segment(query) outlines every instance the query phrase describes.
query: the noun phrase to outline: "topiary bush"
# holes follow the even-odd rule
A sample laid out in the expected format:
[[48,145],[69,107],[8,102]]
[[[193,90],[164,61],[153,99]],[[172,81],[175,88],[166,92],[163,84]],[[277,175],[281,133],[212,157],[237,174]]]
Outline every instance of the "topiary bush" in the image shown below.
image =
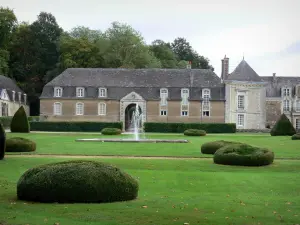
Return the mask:
[[296,133],[298,134],[294,134],[291,138],[293,140],[300,140],[300,133]]
[[6,134],[3,126],[1,122],[0,124],[0,160],[4,159],[5,154],[6,138]]
[[295,129],[290,121],[285,114],[282,114],[273,127],[270,132],[271,136],[291,136],[295,134],[296,134],[296,129]]
[[206,131],[202,130],[194,129],[189,129],[184,131],[184,135],[189,136],[204,136],[206,135]]
[[201,153],[204,154],[215,154],[215,153],[218,149],[227,145],[234,144],[242,144],[238,142],[234,142],[228,141],[220,140],[218,141],[208,142],[203,144],[201,147]]
[[7,139],[6,144],[6,152],[31,152],[36,150],[36,143],[28,139],[20,137],[15,137]]
[[21,106],[16,112],[14,115],[12,119],[10,128],[11,132],[24,133],[29,133],[30,131],[30,127],[27,116],[25,110],[23,106]]
[[132,177],[118,168],[111,165],[95,161],[76,160],[74,161],[70,161],[48,164],[29,169],[21,176],[17,184],[17,195],[18,199],[23,200],[41,202],[76,203],[92,203],[109,202],[133,200],[137,197],[139,186],[137,181]]
[[214,155],[214,163],[219,164],[229,165],[250,166],[263,166],[268,165],[273,163],[274,159],[274,153],[271,151],[265,148],[260,148],[245,144],[235,144],[231,145],[226,145],[223,147],[217,150]]
[[101,133],[104,135],[119,135],[123,132],[119,129],[117,128],[106,128],[102,129]]

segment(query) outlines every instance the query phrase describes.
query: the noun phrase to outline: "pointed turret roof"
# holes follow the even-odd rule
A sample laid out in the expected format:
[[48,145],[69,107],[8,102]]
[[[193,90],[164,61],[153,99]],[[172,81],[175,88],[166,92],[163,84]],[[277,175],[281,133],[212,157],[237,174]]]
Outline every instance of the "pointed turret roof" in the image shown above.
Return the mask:
[[238,81],[259,82],[263,82],[259,75],[251,68],[247,62],[243,59],[231,74],[229,74],[227,80]]

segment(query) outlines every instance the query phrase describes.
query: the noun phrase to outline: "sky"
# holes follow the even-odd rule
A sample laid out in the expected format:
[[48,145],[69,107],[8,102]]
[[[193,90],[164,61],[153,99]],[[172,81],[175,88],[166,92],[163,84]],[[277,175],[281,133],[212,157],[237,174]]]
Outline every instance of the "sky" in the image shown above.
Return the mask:
[[25,0],[0,0],[0,6],[8,7],[13,9],[19,21],[33,22],[41,11],[51,12],[55,17],[60,26],[65,30],[69,30],[76,26],[85,26],[93,29],[106,30],[114,20],[128,24],[141,33],[148,45],[155,39],[161,39],[167,42],[171,42],[178,37],[185,37],[198,53],[208,58],[215,69],[215,73],[220,76],[221,72],[221,60],[226,55],[229,59],[229,72],[233,71],[240,61],[244,58],[253,69],[261,76],[272,76],[273,72],[278,76],[300,76],[300,0],[189,0],[153,0],[149,1],[141,0],[104,0],[87,0],[83,1],[65,0]]

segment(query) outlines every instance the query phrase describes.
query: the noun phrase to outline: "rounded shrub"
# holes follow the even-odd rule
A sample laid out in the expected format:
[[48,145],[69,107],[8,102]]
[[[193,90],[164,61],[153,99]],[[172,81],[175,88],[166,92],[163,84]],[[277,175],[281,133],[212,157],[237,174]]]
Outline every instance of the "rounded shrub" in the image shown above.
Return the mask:
[[233,144],[231,145],[226,145],[223,147],[217,150],[214,155],[214,163],[219,164],[229,165],[250,166],[262,166],[272,164],[274,159],[274,153],[271,151],[265,148],[260,148],[245,144]]
[[6,144],[6,152],[31,152],[36,150],[36,143],[33,141],[25,138],[19,137],[15,137],[7,139]]
[[273,127],[270,132],[271,136],[291,136],[295,134],[296,134],[296,130],[293,126],[293,125],[290,121],[285,114],[282,114],[279,119],[278,119]]
[[119,135],[123,132],[119,129],[117,128],[106,128],[102,129],[101,133],[104,135]]
[[21,106],[16,112],[13,117],[12,119],[10,128],[11,132],[20,133],[29,133],[30,131],[30,124],[29,124],[27,116],[25,110],[23,106]]
[[189,136],[204,136],[206,135],[206,131],[202,130],[194,129],[189,129],[184,131],[184,135]]
[[21,176],[17,184],[17,195],[18,199],[23,200],[40,202],[79,203],[92,203],[109,202],[133,200],[137,197],[139,186],[137,181],[132,177],[118,168],[111,165],[96,161],[76,160],[74,161],[70,161],[48,164],[29,169]]
[[3,126],[1,122],[0,123],[0,160],[4,159],[5,154],[6,142],[6,134]]
[[296,133],[298,134],[294,134],[291,138],[293,140],[300,140],[300,133]]
[[216,151],[220,148],[230,144],[240,144],[242,143],[228,141],[220,140],[218,141],[208,142],[203,144],[201,147],[201,153],[204,154],[215,154]]

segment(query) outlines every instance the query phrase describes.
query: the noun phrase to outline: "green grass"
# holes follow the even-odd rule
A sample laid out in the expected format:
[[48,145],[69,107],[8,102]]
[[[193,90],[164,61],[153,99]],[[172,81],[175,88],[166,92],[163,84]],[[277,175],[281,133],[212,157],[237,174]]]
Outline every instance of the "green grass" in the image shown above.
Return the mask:
[[53,162],[62,161],[62,159],[40,158],[14,158],[7,156],[0,164],[0,222],[11,225],[25,224],[36,225],[40,224],[51,225],[58,223],[62,225],[129,225],[136,224],[151,225],[155,224],[172,225],[181,225],[186,222],[191,225],[198,224],[261,224],[265,225],[294,224],[299,223],[300,215],[299,195],[300,163],[296,160],[278,160],[271,166],[255,168],[214,165],[211,159],[186,160],[115,159],[100,159],[118,166],[138,179],[140,184],[139,196],[137,200],[126,202],[103,204],[45,204],[24,202],[16,200],[16,183],[23,172],[27,169],[37,165]]
[[275,154],[275,158],[287,158],[300,159],[300,149],[296,141],[292,141],[290,136],[273,137],[268,134],[209,134],[204,137],[188,137],[181,134],[147,134],[147,138],[178,139],[188,139],[191,143],[179,143],[175,144],[169,143],[104,143],[98,142],[94,143],[88,142],[75,142],[75,139],[82,138],[128,138],[133,137],[128,135],[114,136],[103,136],[99,134],[76,133],[64,134],[33,133],[27,134],[17,134],[7,133],[8,137],[16,136],[25,137],[36,141],[37,145],[37,151],[29,154],[57,154],[80,155],[111,155],[144,156],[162,156],[185,157],[212,157],[209,155],[204,155],[200,153],[200,148],[203,143],[211,141],[222,140],[242,142],[249,144],[271,149]]

